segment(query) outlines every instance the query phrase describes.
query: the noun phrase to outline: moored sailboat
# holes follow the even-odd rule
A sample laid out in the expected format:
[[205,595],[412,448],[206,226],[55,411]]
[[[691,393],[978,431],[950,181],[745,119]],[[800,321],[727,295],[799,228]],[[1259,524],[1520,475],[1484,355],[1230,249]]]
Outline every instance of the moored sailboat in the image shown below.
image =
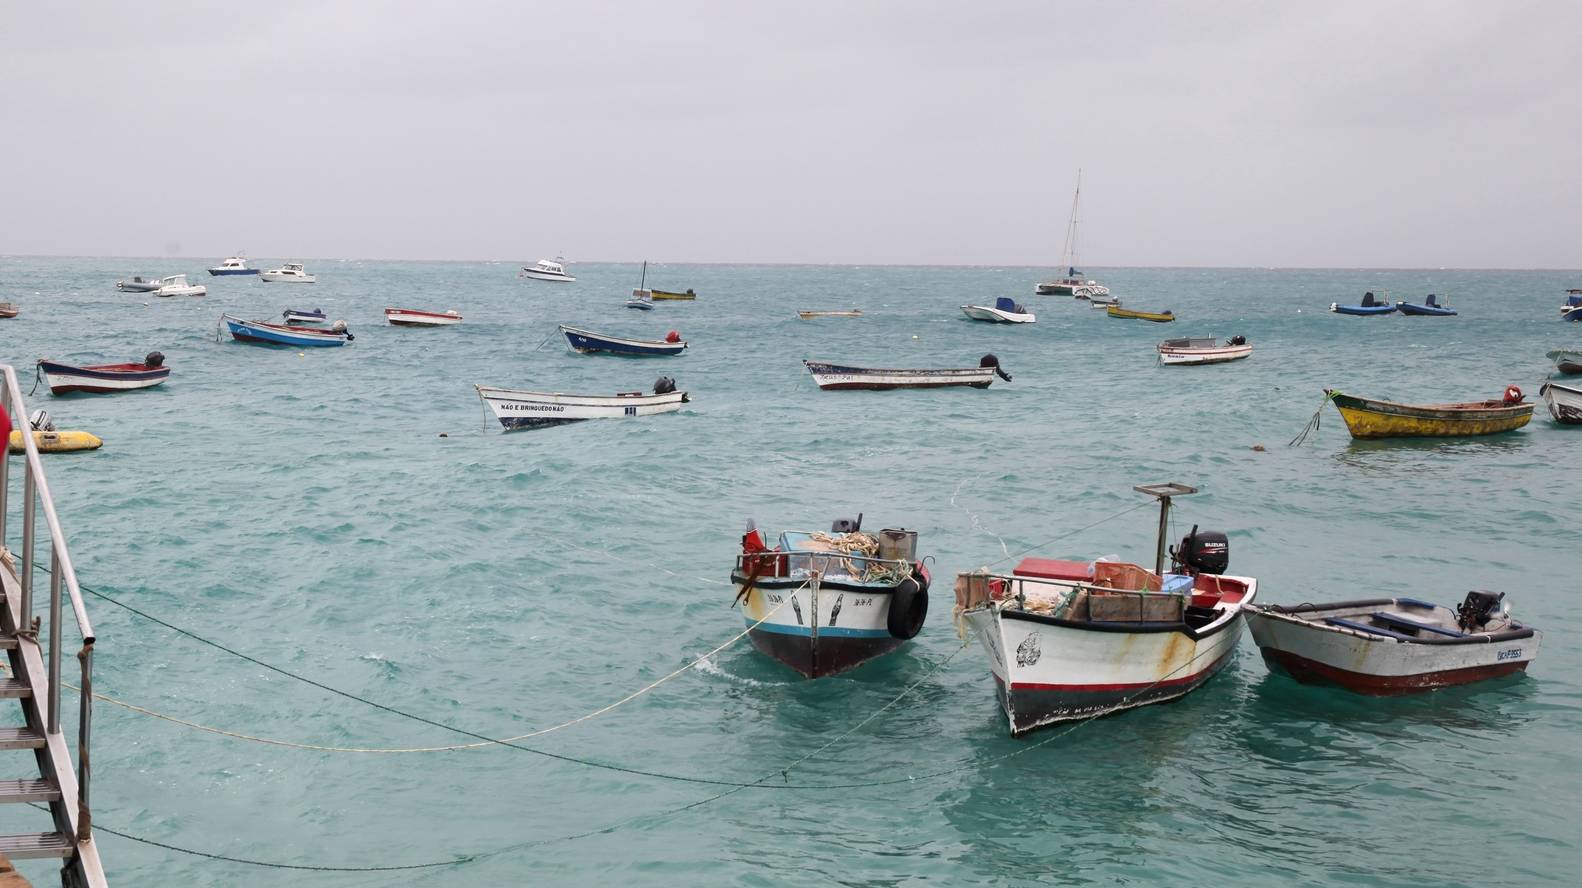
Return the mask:
[[1095,296],[1107,296],[1110,290],[1095,280],[1085,279],[1077,267],[1077,246],[1079,222],[1081,172],[1079,168],[1068,226],[1062,252],[1061,265],[1065,270],[1065,276],[1054,281],[1039,283],[1036,288],[1037,295],[1065,295],[1085,299]]

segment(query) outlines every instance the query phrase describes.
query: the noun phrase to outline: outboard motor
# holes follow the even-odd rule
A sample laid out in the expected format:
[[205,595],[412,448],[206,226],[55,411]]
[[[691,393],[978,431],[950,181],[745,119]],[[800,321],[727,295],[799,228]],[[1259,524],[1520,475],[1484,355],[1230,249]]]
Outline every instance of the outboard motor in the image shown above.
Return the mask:
[[1485,591],[1470,591],[1456,610],[1458,624],[1463,631],[1471,632],[1483,629],[1491,620],[1505,615],[1501,603],[1506,593],[1496,593]]
[[859,532],[862,520],[862,513],[859,513],[856,519],[838,519],[833,522],[832,527],[832,533],[854,533]]
[[672,329],[667,332],[664,341],[667,343],[675,344],[681,342],[681,337],[678,330]]
[[998,359],[994,354],[990,353],[983,356],[980,360],[979,367],[992,367],[997,375],[1008,383],[1013,378],[1001,368]]
[[1189,573],[1223,574],[1228,568],[1229,555],[1228,538],[1224,533],[1216,531],[1200,531],[1195,524],[1190,533],[1183,538],[1179,546],[1171,550],[1172,559],[1178,567]]
[[1246,340],[1245,336],[1239,334],[1234,336],[1229,340],[1229,344],[1235,346],[1246,345]]
[[1373,292],[1367,291],[1364,296],[1363,302],[1361,303],[1363,307],[1370,307],[1378,305],[1380,304],[1376,302]]
[[676,389],[675,382],[672,377],[664,376],[660,376],[656,381],[653,388],[653,394],[658,395],[673,393]]
[[29,416],[28,421],[30,428],[35,431],[46,431],[44,432],[56,431],[56,427],[51,417],[46,410],[41,408],[36,410]]
[[162,353],[156,350],[149,353],[145,358],[143,363],[146,367],[153,368],[159,368],[164,364],[165,357]]

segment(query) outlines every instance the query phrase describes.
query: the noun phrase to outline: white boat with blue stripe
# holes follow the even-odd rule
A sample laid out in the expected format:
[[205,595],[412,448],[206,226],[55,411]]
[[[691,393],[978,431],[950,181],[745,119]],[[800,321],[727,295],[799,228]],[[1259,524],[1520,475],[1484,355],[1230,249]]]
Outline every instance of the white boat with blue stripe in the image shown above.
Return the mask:
[[998,297],[994,306],[972,305],[961,305],[962,310],[970,319],[999,323],[1033,323],[1037,320],[1035,314],[1028,312],[1023,305],[1008,297]]
[[566,325],[560,325],[559,329],[565,336],[572,350],[581,353],[603,352],[620,355],[644,357],[657,356],[673,356],[682,354],[687,347],[687,343],[672,329],[663,340],[644,340],[599,333]]
[[258,275],[260,270],[247,267],[245,257],[239,255],[228,258],[218,266],[209,268],[208,273],[213,276]]
[[221,320],[236,341],[254,344],[281,345],[296,347],[338,347],[356,338],[346,329],[345,321],[337,321],[328,329],[301,327],[238,318],[223,314]]
[[653,393],[631,392],[612,395],[583,395],[506,389],[480,385],[474,385],[480,397],[506,430],[539,428],[599,418],[631,418],[678,411],[690,398],[688,392],[675,390],[674,379],[662,376],[655,384]]

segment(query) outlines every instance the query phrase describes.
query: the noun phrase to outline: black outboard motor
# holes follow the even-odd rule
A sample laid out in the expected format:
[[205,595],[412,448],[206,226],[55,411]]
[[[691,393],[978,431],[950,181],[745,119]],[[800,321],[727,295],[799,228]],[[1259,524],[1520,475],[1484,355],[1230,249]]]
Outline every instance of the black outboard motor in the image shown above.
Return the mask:
[[1235,346],[1246,345],[1246,340],[1245,336],[1239,334],[1234,336],[1229,340],[1229,344]]
[[1376,302],[1373,292],[1367,291],[1364,296],[1362,304],[1363,307],[1371,307],[1381,304]]
[[1464,632],[1473,632],[1481,629],[1492,619],[1500,615],[1501,603],[1505,592],[1496,593],[1485,591],[1470,591],[1463,602],[1457,608],[1457,623]]
[[980,360],[979,367],[992,367],[997,375],[1008,383],[1013,378],[1000,367],[998,357],[991,353],[983,356]]
[[667,376],[661,376],[656,381],[653,388],[654,394],[659,395],[671,393],[676,390],[675,381],[671,378]]
[[143,363],[146,367],[153,368],[161,367],[164,363],[165,357],[162,353],[156,350],[149,353],[145,358]]
[[833,522],[832,527],[832,533],[854,533],[859,532],[862,520],[862,513],[859,513],[856,519],[838,519]]
[[1228,539],[1224,533],[1216,531],[1200,531],[1195,524],[1190,533],[1183,538],[1179,546],[1171,550],[1172,558],[1178,568],[1195,575],[1199,573],[1222,574],[1228,569],[1229,554]]

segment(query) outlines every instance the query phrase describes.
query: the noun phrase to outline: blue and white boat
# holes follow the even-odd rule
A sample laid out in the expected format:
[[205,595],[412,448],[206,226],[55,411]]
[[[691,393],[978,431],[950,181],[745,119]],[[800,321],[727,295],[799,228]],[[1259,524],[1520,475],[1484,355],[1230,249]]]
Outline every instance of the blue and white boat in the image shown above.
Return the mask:
[[682,354],[688,345],[675,330],[670,331],[664,340],[641,340],[598,333],[561,324],[559,329],[565,335],[572,350],[582,353],[604,352],[629,356],[672,356]]
[[1425,304],[1419,305],[1403,301],[1396,302],[1397,308],[1404,315],[1441,316],[1453,316],[1458,314],[1457,310],[1444,303],[1439,302],[1436,294],[1429,294],[1426,298]]
[[1343,305],[1336,303],[1331,304],[1330,311],[1336,313],[1361,316],[1379,315],[1397,312],[1397,306],[1386,299],[1383,302],[1376,300],[1373,291],[1367,291],[1364,296],[1362,303],[1358,305]]
[[209,268],[208,271],[211,276],[254,275],[259,274],[259,270],[247,267],[245,256],[234,256],[228,258],[218,266]]
[[338,347],[355,338],[346,328],[344,321],[337,321],[330,329],[318,329],[242,319],[223,314],[221,319],[236,341],[255,344],[280,345],[295,347]]
[[1560,308],[1562,319],[1570,321],[1582,321],[1582,289],[1568,289],[1566,302]]
[[977,305],[971,304],[961,306],[961,310],[971,319],[998,323],[1032,323],[1036,321],[1035,315],[1027,310],[1023,305],[1008,297],[998,297],[994,306]]

